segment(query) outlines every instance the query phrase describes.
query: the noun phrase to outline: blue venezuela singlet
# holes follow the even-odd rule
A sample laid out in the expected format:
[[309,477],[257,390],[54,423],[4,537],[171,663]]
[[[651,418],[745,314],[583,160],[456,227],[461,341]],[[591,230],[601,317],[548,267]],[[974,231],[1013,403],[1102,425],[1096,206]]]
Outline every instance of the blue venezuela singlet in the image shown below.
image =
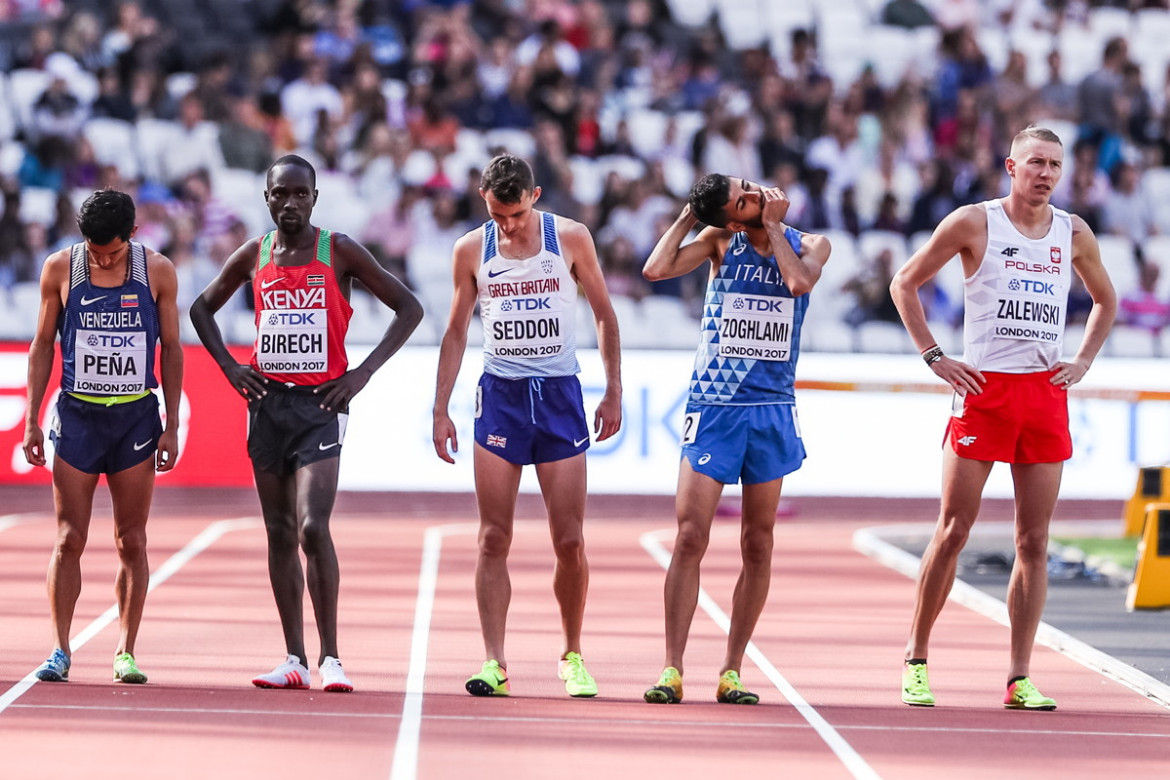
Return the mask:
[[62,391],[99,396],[136,394],[159,385],[154,372],[155,349],[159,336],[159,321],[157,307],[149,286],[145,247],[138,243],[130,242],[127,262],[129,266],[127,279],[118,287],[99,287],[90,282],[87,246],[81,242],[71,247],[70,286],[65,306],[57,324],[63,359]]
[[[708,284],[701,326],[702,340],[698,348],[690,388],[690,400],[694,403],[722,405],[794,404],[795,365],[799,354],[800,333],[808,304],[808,293],[795,298],[784,281],[774,256],[761,256],[752,246],[745,233],[737,233],[731,239],[716,276]],[[785,237],[798,257],[801,252],[801,232],[786,226]]]

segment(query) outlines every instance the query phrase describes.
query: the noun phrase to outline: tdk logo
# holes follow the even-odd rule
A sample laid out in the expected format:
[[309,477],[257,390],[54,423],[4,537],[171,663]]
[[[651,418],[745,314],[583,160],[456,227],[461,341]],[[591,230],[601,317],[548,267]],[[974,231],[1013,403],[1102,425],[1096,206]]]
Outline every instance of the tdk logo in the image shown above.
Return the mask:
[[1001,254],[1010,257],[1014,257],[1019,251],[1019,247],[1009,246],[1002,250]]
[[271,325],[300,326],[307,325],[311,326],[316,324],[316,312],[309,313],[301,312],[270,312],[267,324]]
[[781,300],[768,298],[756,298],[740,297],[735,300],[733,304],[733,308],[738,309],[745,309],[749,311],[783,313],[783,303]]
[[550,300],[547,298],[520,298],[508,299],[502,302],[501,306],[501,310],[506,311],[510,311],[514,309],[518,311],[526,311],[551,310]]
[[1056,295],[1055,284],[1036,280],[1020,279],[1011,279],[1008,284],[1009,291],[1018,291],[1022,290],[1031,293],[1052,296]]
[[110,334],[90,334],[86,340],[87,344],[92,347],[100,346],[113,349],[132,348],[135,346],[133,335]]

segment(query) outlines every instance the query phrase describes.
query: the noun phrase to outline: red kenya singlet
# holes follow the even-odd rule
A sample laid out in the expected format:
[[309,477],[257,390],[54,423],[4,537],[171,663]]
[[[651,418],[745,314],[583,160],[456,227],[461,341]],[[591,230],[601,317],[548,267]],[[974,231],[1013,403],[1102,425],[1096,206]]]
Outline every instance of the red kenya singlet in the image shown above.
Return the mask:
[[317,385],[342,376],[347,368],[345,338],[353,309],[341,293],[332,265],[332,232],[320,228],[314,260],[302,266],[279,266],[271,260],[276,231],[266,234],[261,242],[256,273],[253,281],[257,334],[251,361],[252,367],[272,380],[297,385]]

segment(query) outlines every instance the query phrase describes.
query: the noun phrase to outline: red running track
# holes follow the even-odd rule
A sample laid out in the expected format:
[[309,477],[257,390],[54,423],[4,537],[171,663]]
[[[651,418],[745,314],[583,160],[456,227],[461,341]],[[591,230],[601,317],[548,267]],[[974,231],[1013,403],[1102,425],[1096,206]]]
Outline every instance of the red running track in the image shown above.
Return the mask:
[[[705,593],[688,648],[685,704],[651,707],[640,700],[662,666],[661,570],[654,533],[669,546],[673,521],[669,498],[593,497],[586,535],[592,576],[583,653],[602,690],[597,700],[570,700],[556,676],[560,625],[551,589],[552,553],[538,498],[523,496],[512,557],[513,597],[508,629],[512,698],[483,700],[467,696],[461,683],[483,660],[471,578],[475,555],[474,501],[467,495],[348,494],[340,497],[333,527],[342,565],[341,648],[356,694],[254,690],[248,680],[282,660],[280,633],[266,575],[264,543],[254,495],[246,491],[160,491],[149,530],[155,588],[148,599],[137,655],[151,682],[129,687],[109,681],[117,624],[111,612],[114,563],[108,506],[98,505],[84,565],[86,581],[73,629],[79,639],[69,684],[29,684],[28,675],[48,651],[44,573],[54,531],[46,490],[6,491],[0,534],[4,645],[0,677],[0,740],[5,778],[287,778],[540,778],[709,777],[728,773],[796,777],[1149,777],[1162,774],[1170,747],[1170,710],[1044,647],[1036,650],[1033,675],[1061,705],[1055,713],[1006,712],[1001,706],[1008,629],[954,603],[944,611],[932,646],[932,679],[940,707],[908,708],[898,699],[899,665],[911,609],[912,581],[851,550],[851,534],[860,527],[934,516],[934,503],[799,499],[777,527],[773,589],[742,676],[763,697],[760,707],[730,707],[714,703],[714,685],[738,562],[736,518],[719,518],[703,570]],[[1111,504],[1089,509],[1116,518],[1120,508]]]

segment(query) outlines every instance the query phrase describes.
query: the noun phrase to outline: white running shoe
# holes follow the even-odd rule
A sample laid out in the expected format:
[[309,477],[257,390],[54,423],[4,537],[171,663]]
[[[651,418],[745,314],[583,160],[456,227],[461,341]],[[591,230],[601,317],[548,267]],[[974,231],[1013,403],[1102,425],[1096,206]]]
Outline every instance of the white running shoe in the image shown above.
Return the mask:
[[329,692],[352,692],[354,687],[345,674],[340,661],[332,656],[326,656],[320,667],[323,690]]
[[251,681],[257,687],[269,689],[279,688],[286,689],[306,689],[310,687],[310,672],[308,668],[300,663],[296,656],[289,655],[286,661],[278,666],[269,673],[257,676]]

